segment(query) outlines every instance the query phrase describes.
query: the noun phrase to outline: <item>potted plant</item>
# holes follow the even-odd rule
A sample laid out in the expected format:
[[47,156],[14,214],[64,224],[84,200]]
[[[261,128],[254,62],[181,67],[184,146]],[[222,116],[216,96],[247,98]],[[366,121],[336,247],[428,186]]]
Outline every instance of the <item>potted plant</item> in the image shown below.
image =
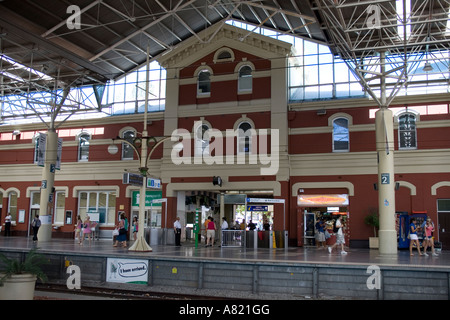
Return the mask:
[[379,240],[377,236],[377,231],[379,228],[379,217],[377,212],[376,209],[372,209],[369,214],[364,219],[365,224],[366,224],[373,227],[374,233],[374,237],[369,237],[369,248],[379,248]]
[[37,278],[43,282],[47,281],[47,277],[40,266],[48,262],[43,255],[36,253],[37,249],[32,249],[26,256],[24,261],[9,258],[2,254],[0,254],[0,260],[4,262],[0,272],[0,300],[33,300],[36,282]]

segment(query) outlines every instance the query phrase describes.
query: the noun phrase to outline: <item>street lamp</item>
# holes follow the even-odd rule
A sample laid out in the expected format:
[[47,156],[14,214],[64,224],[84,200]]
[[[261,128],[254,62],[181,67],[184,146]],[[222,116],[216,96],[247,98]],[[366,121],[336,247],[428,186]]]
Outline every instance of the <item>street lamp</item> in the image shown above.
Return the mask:
[[138,229],[137,239],[133,245],[128,249],[132,251],[152,251],[152,249],[145,240],[144,233],[143,222],[145,218],[145,202],[147,183],[148,163],[155,148],[171,137],[161,137],[147,136],[146,126],[144,126],[144,130],[141,137],[135,139],[131,142],[125,139],[118,137],[113,140],[113,144],[107,147],[110,154],[115,154],[118,152],[118,148],[115,142],[118,141],[126,143],[131,146],[137,155],[140,163],[139,171],[143,178],[140,191],[139,208],[139,215],[138,220],[141,225]]
[[[142,222],[145,220],[145,204],[147,181],[148,162],[152,153],[158,145],[171,137],[164,137],[158,141],[156,137],[148,136],[147,125],[148,102],[149,88],[149,67],[150,63],[149,58],[150,56],[149,51],[149,47],[147,47],[146,75],[145,98],[145,104],[143,124],[143,130],[140,138],[136,138],[131,142],[122,138],[113,139],[113,146],[115,139],[129,144],[138,155],[140,164],[139,170],[144,179],[140,190],[139,213],[138,221],[142,224],[138,229],[137,239],[129,249],[132,251],[152,251],[152,249],[145,240],[144,235],[144,230]],[[111,146],[107,149],[117,153],[118,149]],[[150,147],[150,152],[148,155],[148,148]],[[150,145],[153,140],[154,144]]]

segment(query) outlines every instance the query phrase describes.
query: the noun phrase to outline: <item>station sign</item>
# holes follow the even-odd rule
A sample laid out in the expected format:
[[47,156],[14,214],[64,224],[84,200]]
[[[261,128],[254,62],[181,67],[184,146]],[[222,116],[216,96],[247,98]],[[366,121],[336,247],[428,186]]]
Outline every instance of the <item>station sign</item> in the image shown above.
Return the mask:
[[[146,191],[145,206],[146,207],[152,207],[150,206],[157,207],[161,207],[162,206],[161,202],[157,201],[154,200],[157,200],[162,199],[162,191],[158,191],[148,190]],[[140,195],[140,191],[139,190],[136,190],[132,191],[132,206],[137,207],[139,206]],[[153,205],[152,203],[153,200]]]
[[[139,174],[127,172],[123,174],[123,184],[127,184],[137,186],[142,186],[143,182],[143,175]],[[157,189],[161,189],[161,181],[160,179],[152,178],[148,178],[147,181],[147,188]]]
[[127,172],[123,174],[123,184],[128,184],[136,186],[142,186],[143,182],[143,177],[142,175],[128,172]]
[[161,181],[160,179],[148,178],[147,181],[147,188],[160,189],[161,189]]
[[283,204],[285,203],[285,199],[280,199],[262,198],[247,198],[247,203],[262,203],[273,204],[277,204],[281,203]]
[[301,207],[323,207],[336,206],[334,207],[349,206],[349,201],[348,194],[322,194],[318,195],[298,195],[297,205]]
[[255,211],[257,212],[268,211],[268,206],[264,205],[248,205],[247,207],[247,211]]

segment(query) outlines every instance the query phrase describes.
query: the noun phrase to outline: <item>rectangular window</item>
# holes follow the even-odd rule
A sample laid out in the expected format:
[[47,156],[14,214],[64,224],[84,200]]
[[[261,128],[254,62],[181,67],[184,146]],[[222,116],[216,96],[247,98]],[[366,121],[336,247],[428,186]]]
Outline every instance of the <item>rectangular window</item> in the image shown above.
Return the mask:
[[417,136],[416,127],[416,119],[415,115],[410,113],[405,114],[400,116],[398,121],[399,123],[399,127],[398,131],[399,137],[399,149],[416,149],[417,145],[416,134]]
[[348,120],[344,118],[338,118],[333,121],[333,152],[348,152],[349,150],[349,137]]
[[450,199],[438,199],[437,202],[438,212],[450,212]]
[[65,214],[65,199],[66,197],[65,192],[61,191],[57,191],[55,195],[55,210],[54,223],[63,225],[64,224]]
[[11,221],[16,221],[17,217],[17,205],[18,197],[16,192],[10,192],[8,196],[8,212],[10,213],[11,217]]
[[115,221],[116,201],[116,195],[115,191],[80,191],[78,197],[78,213],[83,221],[90,212],[95,213],[99,213],[99,225],[114,225]]

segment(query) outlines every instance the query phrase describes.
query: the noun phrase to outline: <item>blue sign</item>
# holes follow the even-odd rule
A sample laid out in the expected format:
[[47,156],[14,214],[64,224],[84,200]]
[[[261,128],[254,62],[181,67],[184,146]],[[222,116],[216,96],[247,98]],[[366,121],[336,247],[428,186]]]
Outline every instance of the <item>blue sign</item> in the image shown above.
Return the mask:
[[268,211],[268,206],[261,205],[263,206],[255,205],[248,205],[247,207],[247,211]]

